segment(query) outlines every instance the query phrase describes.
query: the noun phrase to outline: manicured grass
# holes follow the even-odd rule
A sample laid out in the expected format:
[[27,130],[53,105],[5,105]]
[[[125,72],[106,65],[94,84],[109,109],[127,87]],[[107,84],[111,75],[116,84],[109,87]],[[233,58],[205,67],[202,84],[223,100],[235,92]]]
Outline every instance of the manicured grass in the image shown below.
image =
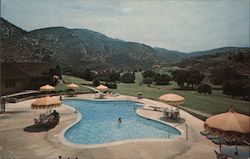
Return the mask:
[[64,82],[69,83],[81,84],[85,84],[88,85],[94,83],[91,81],[87,81],[81,78],[70,76],[66,75],[62,75],[62,77],[64,81]]
[[[126,95],[138,96],[137,95],[138,92],[142,92],[144,97],[157,100],[162,95],[168,93],[175,93],[180,95],[185,98],[185,104],[182,106],[192,109],[196,110],[213,115],[219,113],[228,111],[230,106],[232,106],[239,112],[250,115],[250,102],[237,99],[233,99],[228,96],[224,95],[221,90],[213,90],[211,95],[206,95],[200,94],[194,90],[176,90],[178,87],[175,82],[170,82],[170,85],[166,85],[160,86],[153,85],[149,87],[143,84],[141,85],[143,78],[140,72],[136,72],[136,79],[134,84],[119,83],[117,85],[117,89],[112,91]],[[90,84],[93,82],[86,81],[82,79],[74,77],[68,76],[63,76],[64,80],[70,83],[85,84]],[[89,89],[81,85],[80,88],[84,93],[90,91]],[[59,90],[64,89],[67,87],[64,85],[55,87]]]
[[[160,96],[167,93],[175,93],[180,95],[184,97],[185,98],[185,102],[184,107],[190,108],[196,110],[207,113],[212,115],[215,114],[228,111],[231,105],[232,106],[238,111],[249,115],[250,115],[250,103],[247,101],[245,101],[237,99],[233,99],[228,96],[224,95],[221,90],[213,90],[212,94],[211,95],[207,95],[199,94],[197,91],[193,90],[177,90],[173,88],[178,88],[177,84],[175,82],[171,82],[171,84],[167,86],[168,85],[162,86],[154,86],[149,87],[145,85],[141,85],[137,82],[132,84],[119,83],[117,86],[118,86],[117,90],[113,90],[120,93],[128,95],[137,96],[138,91],[139,92],[143,92],[143,97],[149,98],[153,99],[158,100],[159,96]],[[141,79],[140,75],[138,79]],[[138,74],[136,74],[137,78]]]
[[[94,93],[94,91],[93,90],[86,87],[82,85],[79,85],[79,89],[76,90],[79,92],[90,93]],[[66,84],[59,84],[54,88],[58,91],[62,91],[63,92],[67,91],[67,89],[68,89]]]

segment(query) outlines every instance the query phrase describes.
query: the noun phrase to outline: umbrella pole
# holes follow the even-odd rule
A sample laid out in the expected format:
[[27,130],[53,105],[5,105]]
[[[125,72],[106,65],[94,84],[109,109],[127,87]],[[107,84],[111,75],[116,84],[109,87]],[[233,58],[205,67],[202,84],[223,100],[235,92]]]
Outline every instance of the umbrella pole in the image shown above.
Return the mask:
[[185,123],[186,129],[186,140],[188,140],[188,127],[187,123]]
[[235,155],[238,155],[238,151],[237,142],[236,140],[236,150]]

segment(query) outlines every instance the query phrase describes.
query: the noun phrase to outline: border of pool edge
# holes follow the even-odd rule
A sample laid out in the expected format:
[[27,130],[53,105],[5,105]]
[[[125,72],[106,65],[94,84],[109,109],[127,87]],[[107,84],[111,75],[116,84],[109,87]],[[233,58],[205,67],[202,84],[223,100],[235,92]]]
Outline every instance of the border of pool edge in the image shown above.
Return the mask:
[[[177,137],[173,138],[167,138],[162,139],[156,138],[132,139],[117,141],[107,143],[97,144],[76,144],[69,141],[65,138],[65,133],[72,127],[80,122],[82,118],[82,114],[74,109],[74,108],[68,105],[64,104],[62,105],[66,107],[67,107],[75,112],[77,112],[77,120],[72,123],[61,131],[59,134],[59,141],[63,144],[71,147],[78,148],[99,148],[103,147],[114,146],[124,144],[139,142],[165,142],[174,141],[182,137],[184,137],[184,132],[182,129],[178,128],[175,127],[163,121],[157,119],[151,118],[144,116],[138,112],[139,108],[136,112],[137,115],[143,118],[156,121],[169,126],[173,127],[179,131],[180,131],[181,135]],[[107,99],[102,100],[90,99],[81,98],[77,97],[78,98],[73,97],[75,98],[68,98],[65,100],[70,99],[74,100],[75,99],[80,100],[99,101],[130,101],[143,104],[144,106],[144,103],[140,102],[140,101],[120,99],[114,99],[116,100],[111,99],[105,100]]]

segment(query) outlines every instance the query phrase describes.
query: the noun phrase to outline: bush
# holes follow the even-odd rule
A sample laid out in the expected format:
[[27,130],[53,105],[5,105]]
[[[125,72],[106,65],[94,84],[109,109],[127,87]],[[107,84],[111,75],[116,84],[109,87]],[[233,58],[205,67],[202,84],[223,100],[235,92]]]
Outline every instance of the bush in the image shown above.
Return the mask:
[[212,93],[212,89],[210,85],[202,83],[198,85],[197,89],[198,93],[211,94]]
[[144,78],[143,81],[143,83],[148,85],[149,86],[153,83],[153,79],[151,78]]
[[171,80],[171,77],[169,75],[165,74],[156,74],[154,77],[154,81],[156,85],[168,85],[170,80]]
[[94,78],[94,74],[88,69],[86,70],[85,70],[83,74],[83,78],[88,81],[92,81]]
[[99,80],[95,79],[94,78],[93,85],[96,87],[100,85],[100,84]]
[[124,83],[134,83],[135,77],[136,76],[132,74],[134,73],[130,73],[129,72],[122,74],[122,76],[120,77],[120,81]]
[[112,82],[108,82],[105,84],[108,88],[113,89],[117,89],[117,84]]
[[142,74],[144,78],[153,78],[157,73],[156,72],[151,70],[146,70],[148,71],[144,71]]
[[241,80],[228,80],[224,82],[223,85],[223,93],[229,95],[233,96],[232,97],[232,98],[236,96],[240,96],[244,97],[245,96],[245,92],[243,82],[242,84]]

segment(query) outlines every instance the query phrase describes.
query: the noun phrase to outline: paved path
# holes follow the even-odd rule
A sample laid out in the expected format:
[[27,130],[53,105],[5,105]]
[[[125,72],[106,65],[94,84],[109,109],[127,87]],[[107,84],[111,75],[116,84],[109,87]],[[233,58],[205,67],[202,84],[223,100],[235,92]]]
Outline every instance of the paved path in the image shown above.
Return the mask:
[[[199,134],[203,129],[203,121],[202,121],[183,111],[179,112],[183,119],[188,125],[189,139],[186,141],[185,134],[185,124],[180,125],[171,121],[164,121],[162,118],[162,112],[153,111],[148,108],[138,110],[139,114],[149,118],[153,118],[157,120],[161,120],[175,126],[183,132],[183,136],[173,140],[163,141],[155,141],[149,142],[143,141],[126,143],[118,145],[109,146],[98,148],[76,148],[65,145],[60,142],[58,138],[59,133],[73,122],[77,120],[77,114],[71,109],[65,106],[63,106],[57,109],[61,115],[60,124],[54,128],[48,131],[38,132],[32,132],[33,119],[36,112],[29,107],[34,100],[30,100],[12,104],[7,104],[6,106],[8,113],[0,115],[0,158],[27,158],[25,159],[33,158],[58,158],[59,154],[65,158],[69,157],[72,158],[78,157],[78,159],[85,158],[89,159],[90,158],[109,158],[144,159],[203,159],[201,158],[211,159],[215,158],[213,150],[219,148],[204,137]],[[149,105],[153,104],[158,105],[164,104],[159,102],[147,99],[140,99],[138,101]],[[107,97],[116,100],[123,99],[128,100],[137,100],[137,97],[125,96],[121,96],[115,97]],[[93,94],[84,94],[78,96],[81,98],[89,98],[93,99],[95,95]]]

